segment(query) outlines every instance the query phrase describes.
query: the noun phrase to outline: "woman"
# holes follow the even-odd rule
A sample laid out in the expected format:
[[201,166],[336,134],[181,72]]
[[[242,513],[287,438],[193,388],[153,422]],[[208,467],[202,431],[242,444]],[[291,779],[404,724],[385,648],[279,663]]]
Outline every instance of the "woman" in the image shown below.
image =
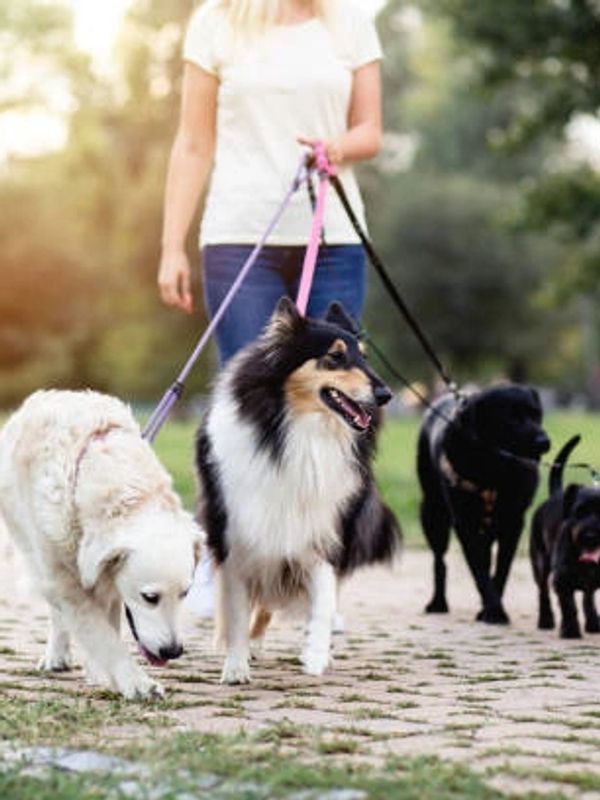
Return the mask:
[[[364,214],[351,163],[373,157],[381,146],[379,41],[373,23],[349,0],[207,0],[192,16],[185,39],[181,115],[168,169],[159,286],[163,302],[191,313],[190,268],[183,245],[202,191],[212,174],[200,232],[206,310],[212,316],[276,210],[293,178],[303,147],[323,140],[329,160],[339,167],[339,176],[360,219]],[[295,297],[312,213],[306,191],[298,191],[221,321],[215,335],[222,363],[260,332],[281,294]],[[337,199],[331,197],[326,210],[325,227],[326,246],[321,248],[307,314],[319,317],[332,299],[340,300],[354,317],[360,318],[365,294],[365,254]]]

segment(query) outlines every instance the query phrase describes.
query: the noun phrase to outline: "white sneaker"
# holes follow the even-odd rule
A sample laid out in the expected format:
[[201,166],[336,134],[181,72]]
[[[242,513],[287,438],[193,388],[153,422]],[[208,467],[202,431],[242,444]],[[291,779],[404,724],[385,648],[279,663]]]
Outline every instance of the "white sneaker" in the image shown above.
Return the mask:
[[216,591],[215,584],[214,566],[211,558],[207,551],[205,550],[201,559],[196,568],[192,584],[185,601],[188,608],[198,617],[206,619],[210,619],[214,618],[215,610],[215,595]]

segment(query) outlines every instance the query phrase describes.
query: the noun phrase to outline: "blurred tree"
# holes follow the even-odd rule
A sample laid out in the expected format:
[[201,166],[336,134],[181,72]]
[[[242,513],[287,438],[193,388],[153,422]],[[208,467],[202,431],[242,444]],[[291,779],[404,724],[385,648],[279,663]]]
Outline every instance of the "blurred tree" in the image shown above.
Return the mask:
[[[414,3],[388,2],[381,25],[386,55],[396,64],[402,51],[406,78],[401,103],[392,91],[392,100],[404,113],[395,117],[405,136],[412,136],[414,143],[412,162],[395,172],[384,157],[378,189],[368,196],[372,233],[399,288],[453,373],[464,381],[501,374],[522,379],[558,379],[571,352],[562,353],[559,339],[570,319],[568,313],[550,318],[543,289],[548,275],[557,264],[557,248],[544,242],[543,237],[516,230],[512,222],[518,199],[518,183],[543,169],[544,147],[517,157],[495,150],[493,134],[508,116],[513,98],[508,91],[490,98],[476,91],[476,63],[454,46],[447,23],[423,6],[416,20]],[[431,366],[403,322],[390,325],[391,305],[375,276],[371,278],[367,322],[397,363],[409,368],[407,377],[433,380]],[[400,38],[395,35],[410,8],[414,11],[409,35]],[[386,98],[389,94],[387,81],[383,87]]]
[[528,4],[517,0],[471,2],[467,0],[424,0],[446,16],[468,52],[477,60],[481,85],[495,94],[509,90],[513,97],[509,115],[497,133],[497,141],[509,152],[524,152],[527,147],[550,141],[555,143],[555,157],[524,193],[523,220],[534,228],[553,233],[565,244],[568,255],[558,272],[555,286],[557,302],[561,303],[570,295],[583,292],[589,299],[585,304],[584,322],[588,356],[588,389],[600,406],[600,317],[597,312],[600,289],[600,176],[598,169],[598,144],[593,154],[586,154],[584,148],[565,147],[574,124],[587,120],[596,132],[600,131],[600,85],[597,78],[600,67],[600,4],[594,0],[537,0]]
[[[205,322],[201,311],[188,318],[161,306],[156,288],[163,186],[169,149],[178,119],[181,37],[194,0],[134,0],[123,26],[117,49],[117,69],[110,77],[96,74],[88,58],[75,50],[64,4],[55,0],[5,0],[0,11],[0,39],[8,56],[0,56],[0,77],[6,77],[5,105],[37,101],[54,75],[69,94],[69,139],[63,151],[34,159],[13,160],[0,168],[0,273],[0,402],[13,402],[33,387],[44,385],[91,385],[134,399],[157,400],[187,356]],[[475,378],[498,370],[557,380],[572,368],[576,340],[562,314],[550,316],[548,305],[555,297],[544,285],[555,272],[557,250],[542,232],[536,237],[511,225],[517,190],[534,176],[545,176],[545,160],[556,152],[550,142],[510,153],[501,149],[522,100],[521,89],[508,83],[478,95],[480,52],[458,52],[452,44],[447,22],[423,4],[390,0],[378,21],[384,40],[386,147],[378,166],[361,169],[374,240],[433,340],[461,377]],[[416,377],[431,377],[430,369],[372,275],[367,322],[393,356]],[[585,232],[590,276],[596,269],[593,175],[581,173],[569,196],[564,186],[546,204],[536,201],[537,225],[554,224],[567,201],[571,209],[587,197],[589,228],[579,219],[579,231]],[[44,81],[32,81],[28,88],[15,82],[24,64],[42,64]],[[189,389],[203,389],[213,366],[208,352],[193,374]],[[191,226],[189,255],[198,263],[196,228]],[[11,61],[11,51],[24,54]]]
[[[0,402],[12,403],[37,386],[72,382],[78,344],[86,338],[90,317],[90,299],[94,294],[94,281],[71,233],[70,218],[74,209],[63,182],[55,156],[7,161],[0,167],[0,234],[3,243],[0,260]],[[0,113],[50,108],[54,97],[64,100],[70,76],[78,74],[81,82],[89,78],[88,59],[76,52],[72,44],[72,18],[63,3],[40,0],[4,0],[0,10]]]
[[[414,171],[399,180],[397,186],[386,195],[386,204],[378,216],[377,228],[382,231],[380,250],[395,282],[452,374],[461,381],[488,379],[502,375],[518,380],[559,380],[564,369],[564,359],[573,355],[561,347],[559,334],[565,321],[549,315],[540,295],[546,271],[555,258],[554,249],[535,237],[507,230],[501,219],[502,210],[507,201],[506,190],[490,184],[483,185],[469,177],[437,175],[434,181]],[[406,377],[434,380],[433,369],[408,328],[397,315],[377,278],[371,277],[369,328],[375,340],[380,340],[395,363],[409,369]],[[384,315],[380,310],[386,305],[390,311]]]
[[88,334],[88,323],[93,314],[90,310],[90,299],[96,294],[94,280],[69,238],[60,235],[64,222],[64,206],[59,197],[45,197],[46,180],[30,175],[23,175],[19,180],[3,181],[0,196],[0,237],[3,243],[0,261],[2,280],[0,284],[0,401],[10,404],[41,385],[59,385],[71,381],[76,350]]
[[519,88],[520,101],[515,107],[509,135],[518,140],[547,135],[550,130],[560,134],[576,113],[596,114],[600,105],[600,88],[597,77],[600,66],[600,5],[594,0],[537,0],[527,3],[517,0],[503,0],[502,4],[491,0],[424,0],[430,7],[446,16],[476,62],[481,79],[486,86],[496,87],[510,83]]
[[[0,268],[3,278],[0,295],[0,402],[13,402],[36,385],[91,385],[136,399],[157,400],[183,363],[205,321],[200,313],[189,319],[161,307],[156,286],[164,177],[170,144],[177,120],[181,36],[193,2],[166,3],[159,0],[134,3],[125,23],[118,49],[118,70],[109,78],[95,73],[89,60],[73,47],[71,21],[62,3],[9,0],[2,9],[5,41],[20,41],[28,64],[45,59],[44,80],[52,82],[56,70],[70,98],[68,141],[63,151],[33,159],[12,160],[0,176],[0,222],[7,244],[0,255]],[[190,381],[191,388],[204,386],[210,357],[208,353]],[[34,14],[40,4],[46,13]],[[15,213],[20,213],[20,226],[16,225]],[[25,4],[32,17],[22,13]]]
[[[65,156],[68,169],[88,203],[85,214],[86,240],[93,242],[97,268],[106,283],[100,332],[86,356],[96,383],[110,387],[115,392],[139,399],[157,400],[162,390],[172,381],[206,322],[201,310],[190,318],[164,308],[159,301],[156,279],[160,247],[163,186],[170,146],[178,118],[181,38],[193,4],[190,0],[168,3],[163,0],[137,0],[127,14],[117,46],[118,74],[114,84],[112,102],[82,103],[72,117],[70,146]],[[206,353],[189,381],[192,390],[205,386],[213,354]],[[192,261],[198,263],[194,229],[189,236]],[[200,306],[198,273],[195,293]]]
[[72,32],[72,17],[67,7],[59,2],[47,2],[43,0],[4,0],[0,6],[0,113],[8,110],[23,109],[33,105],[45,105],[47,100],[41,88],[40,78],[43,74],[46,87],[49,79],[63,83],[61,72],[68,58],[68,50],[65,46]]

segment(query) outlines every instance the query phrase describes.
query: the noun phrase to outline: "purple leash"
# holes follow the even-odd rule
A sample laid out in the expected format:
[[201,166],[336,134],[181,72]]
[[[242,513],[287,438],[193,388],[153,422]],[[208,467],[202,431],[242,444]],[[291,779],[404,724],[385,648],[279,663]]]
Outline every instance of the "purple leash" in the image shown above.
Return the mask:
[[285,196],[269,224],[258,242],[243,265],[214,316],[210,321],[198,343],[177,378],[165,393],[148,420],[142,434],[143,438],[152,443],[169,415],[173,407],[182,395],[187,378],[238,289],[257,258],[294,194],[306,178],[309,173],[308,163],[309,157],[305,155],[301,160],[295,176]]

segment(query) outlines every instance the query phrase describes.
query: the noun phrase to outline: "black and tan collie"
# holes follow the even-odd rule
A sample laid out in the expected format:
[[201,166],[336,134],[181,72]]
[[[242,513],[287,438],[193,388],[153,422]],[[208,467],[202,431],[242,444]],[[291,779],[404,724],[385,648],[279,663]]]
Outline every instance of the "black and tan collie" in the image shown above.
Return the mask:
[[336,604],[336,579],[362,565],[392,558],[400,533],[391,511],[382,503],[370,469],[383,405],[391,399],[390,391],[368,366],[354,325],[339,304],[331,304],[323,321],[301,317],[290,299],[283,297],[261,336],[237,354],[228,364],[217,381],[208,411],[196,441],[200,489],[199,516],[207,531],[209,545],[217,566],[218,597],[217,630],[227,649],[222,681],[229,684],[249,681],[249,639],[261,639],[273,611],[303,600],[308,608],[308,626],[302,658],[305,673],[321,675],[329,663],[331,627]]

